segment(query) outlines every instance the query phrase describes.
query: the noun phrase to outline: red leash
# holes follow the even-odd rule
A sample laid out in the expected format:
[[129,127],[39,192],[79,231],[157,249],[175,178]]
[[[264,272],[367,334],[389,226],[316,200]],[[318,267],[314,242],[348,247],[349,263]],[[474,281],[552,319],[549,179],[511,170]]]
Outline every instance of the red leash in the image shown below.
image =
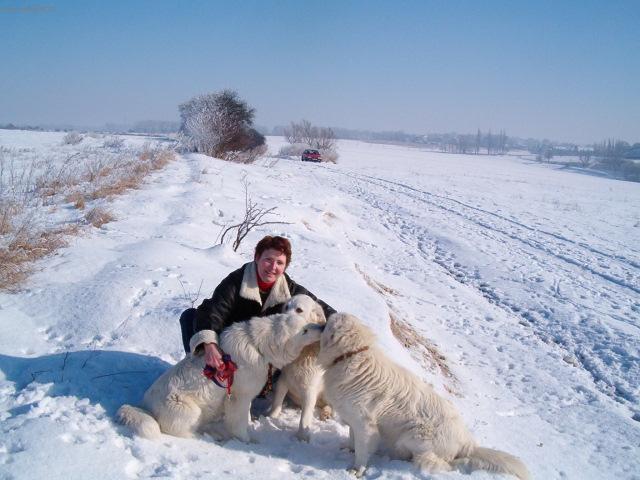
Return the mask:
[[214,382],[218,386],[227,390],[227,394],[230,395],[234,379],[234,374],[237,369],[237,365],[232,361],[230,355],[224,354],[222,358],[223,365],[218,369],[206,364],[203,370],[203,375]]

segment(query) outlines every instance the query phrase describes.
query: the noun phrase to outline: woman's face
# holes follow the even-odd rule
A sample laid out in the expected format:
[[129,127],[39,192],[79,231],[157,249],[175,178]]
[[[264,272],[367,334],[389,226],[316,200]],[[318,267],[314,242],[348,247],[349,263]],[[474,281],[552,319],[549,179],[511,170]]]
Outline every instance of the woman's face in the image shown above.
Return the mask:
[[286,268],[286,258],[285,254],[278,250],[272,249],[264,250],[261,255],[255,259],[259,276],[262,281],[266,283],[271,283],[277,280],[278,277],[283,274]]

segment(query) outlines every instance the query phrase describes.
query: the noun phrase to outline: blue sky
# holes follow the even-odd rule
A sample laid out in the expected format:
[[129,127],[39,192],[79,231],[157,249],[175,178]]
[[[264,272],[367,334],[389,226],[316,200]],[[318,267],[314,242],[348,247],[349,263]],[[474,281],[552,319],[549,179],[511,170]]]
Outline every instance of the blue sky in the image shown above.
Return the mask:
[[146,119],[177,120],[177,106],[196,94],[232,88],[257,109],[256,123],[270,127],[305,118],[317,124],[370,130],[402,130],[413,133],[504,129],[512,135],[586,142],[612,137],[640,142],[640,1],[437,1],[139,1],[47,1],[0,0],[0,122],[99,125],[109,122],[128,123]]

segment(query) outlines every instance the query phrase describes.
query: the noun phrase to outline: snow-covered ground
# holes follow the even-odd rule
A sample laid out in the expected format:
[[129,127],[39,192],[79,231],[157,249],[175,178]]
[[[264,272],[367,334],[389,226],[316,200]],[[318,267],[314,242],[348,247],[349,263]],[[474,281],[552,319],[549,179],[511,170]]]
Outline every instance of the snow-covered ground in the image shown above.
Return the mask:
[[[111,202],[117,221],[72,240],[70,246],[42,262],[21,293],[0,295],[0,478],[261,478],[351,478],[345,470],[353,456],[341,448],[348,431],[338,420],[315,421],[309,445],[293,438],[299,413],[289,408],[278,421],[259,416],[251,427],[257,443],[215,442],[211,438],[181,439],[166,436],[158,443],[131,437],[129,430],[114,423],[113,414],[121,403],[137,403],[152,380],[183,356],[178,323],[181,311],[209,295],[221,279],[250,258],[253,244],[266,233],[284,234],[292,240],[294,252],[290,275],[337,309],[354,313],[378,332],[379,340],[392,358],[416,372],[455,404],[480,444],[519,455],[538,479],[640,479],[640,185],[595,177],[515,158],[440,154],[407,147],[341,141],[337,166],[265,157],[250,167],[188,154],[152,176],[145,186]],[[251,233],[236,252],[215,243],[222,228],[244,214],[243,180],[248,182],[253,200],[265,208],[277,206],[283,224]],[[386,479],[429,478],[496,478],[482,471],[469,475],[454,472],[432,476],[420,473],[409,463],[374,455],[366,477]],[[392,335],[391,317],[423,337],[441,357],[436,362],[417,346],[407,349]],[[1,144],[21,149],[40,142],[51,133],[4,132]],[[275,153],[284,140],[269,137],[270,150]]]

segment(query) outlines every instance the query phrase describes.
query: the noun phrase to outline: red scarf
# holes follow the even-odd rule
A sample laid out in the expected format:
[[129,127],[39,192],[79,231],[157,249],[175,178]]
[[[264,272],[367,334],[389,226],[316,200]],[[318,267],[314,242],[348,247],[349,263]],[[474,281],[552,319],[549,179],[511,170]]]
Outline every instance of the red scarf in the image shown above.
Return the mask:
[[256,275],[259,288],[260,291],[267,292],[272,288],[276,281],[274,281],[269,283],[263,282],[258,273],[256,271]]

